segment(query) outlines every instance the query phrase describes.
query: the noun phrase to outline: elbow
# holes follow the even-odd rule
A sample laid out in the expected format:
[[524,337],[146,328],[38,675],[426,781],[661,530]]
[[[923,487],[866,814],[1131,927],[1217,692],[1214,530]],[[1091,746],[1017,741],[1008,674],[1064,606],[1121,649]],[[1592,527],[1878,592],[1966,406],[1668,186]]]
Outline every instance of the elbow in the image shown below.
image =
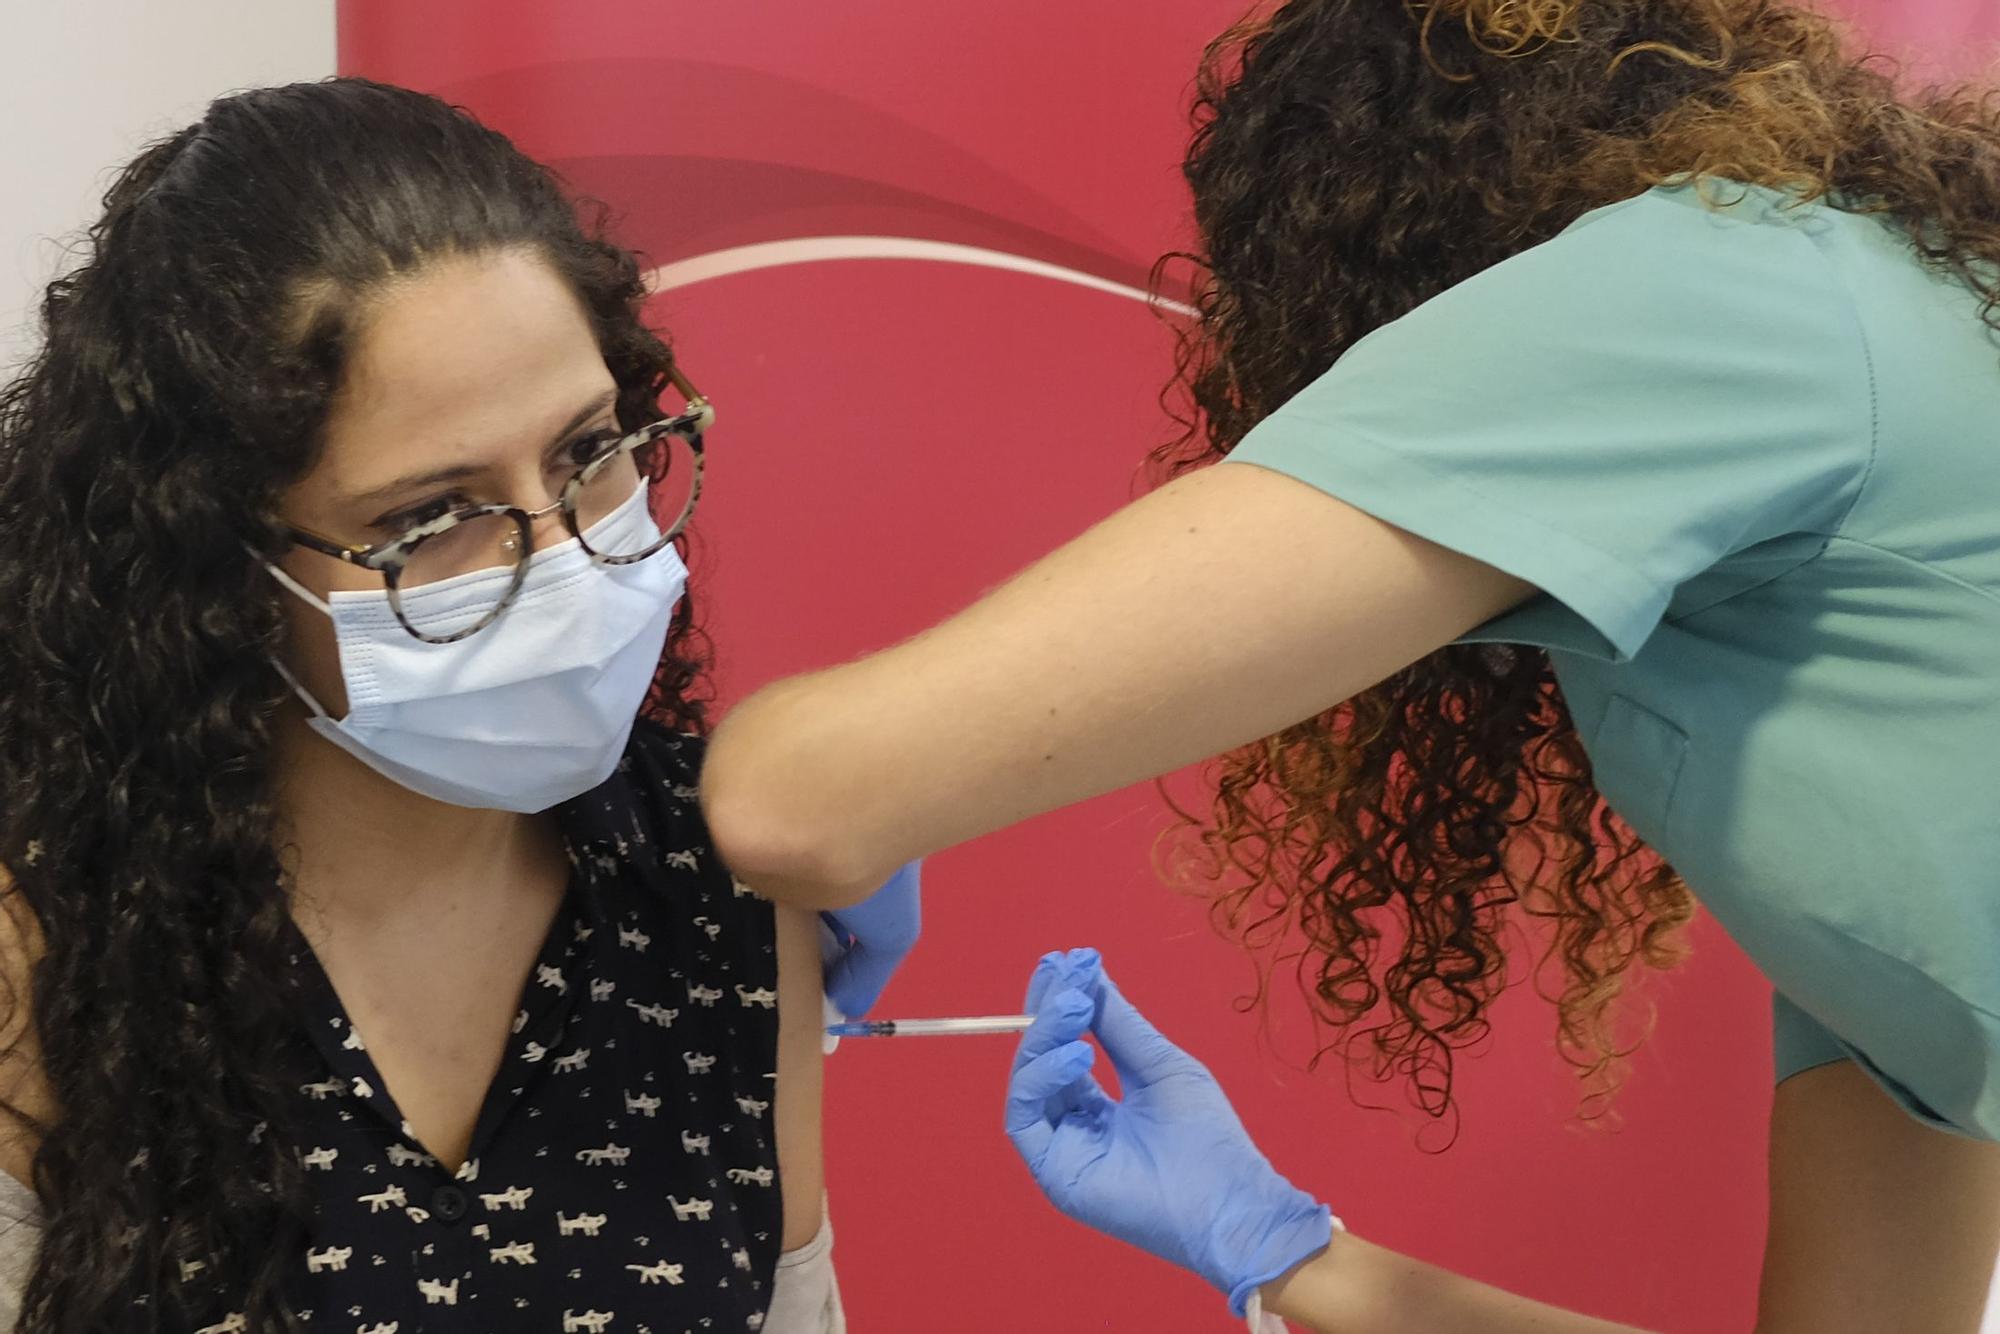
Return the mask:
[[781,761],[767,768],[733,745],[725,725],[711,747],[700,782],[702,812],[715,853],[738,880],[770,901],[823,912],[860,902],[873,888],[853,823],[842,819],[838,803],[815,791],[816,785],[785,780],[798,769]]
[[736,879],[765,898],[793,907],[822,911],[846,907],[866,897],[867,891],[852,888],[860,881],[852,871],[857,861],[831,837],[815,837],[807,822],[787,818],[783,812],[752,798],[740,798],[727,792],[710,798],[704,785],[704,810],[714,851]]

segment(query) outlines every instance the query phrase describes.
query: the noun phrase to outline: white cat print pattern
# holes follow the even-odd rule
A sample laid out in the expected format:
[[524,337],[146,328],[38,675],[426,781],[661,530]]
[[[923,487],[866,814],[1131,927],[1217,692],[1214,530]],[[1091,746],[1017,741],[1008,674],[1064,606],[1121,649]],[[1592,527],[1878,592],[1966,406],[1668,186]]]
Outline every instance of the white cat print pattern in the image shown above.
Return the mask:
[[[772,1118],[777,1040],[775,922],[769,903],[740,893],[710,848],[693,796],[702,743],[640,722],[618,772],[604,785],[556,811],[574,868],[570,891],[526,980],[507,1053],[478,1117],[468,1160],[454,1175],[412,1140],[366,1049],[308,948],[300,944],[316,1075],[301,1086],[298,1107],[316,1217],[286,1293],[311,1330],[447,1334],[738,1334],[762,1327],[778,1253],[781,1226]],[[225,1304],[205,1327],[237,1329]]]

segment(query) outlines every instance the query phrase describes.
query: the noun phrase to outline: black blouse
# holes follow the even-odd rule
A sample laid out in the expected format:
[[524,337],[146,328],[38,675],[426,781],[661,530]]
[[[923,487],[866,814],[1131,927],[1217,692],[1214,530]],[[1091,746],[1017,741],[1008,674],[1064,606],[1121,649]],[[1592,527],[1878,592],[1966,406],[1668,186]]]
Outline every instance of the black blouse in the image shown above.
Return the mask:
[[303,1087],[305,1163],[315,1190],[315,1225],[288,1295],[311,1328],[350,1334],[688,1334],[761,1328],[782,1235],[773,1116],[778,1023],[773,909],[738,886],[712,853],[694,798],[701,743],[641,722],[615,776],[557,811],[575,873],[523,993],[510,1045],[479,1114],[465,1166],[450,1174],[416,1144],[328,981],[307,949],[300,956],[312,1008],[307,1020],[324,1076]]

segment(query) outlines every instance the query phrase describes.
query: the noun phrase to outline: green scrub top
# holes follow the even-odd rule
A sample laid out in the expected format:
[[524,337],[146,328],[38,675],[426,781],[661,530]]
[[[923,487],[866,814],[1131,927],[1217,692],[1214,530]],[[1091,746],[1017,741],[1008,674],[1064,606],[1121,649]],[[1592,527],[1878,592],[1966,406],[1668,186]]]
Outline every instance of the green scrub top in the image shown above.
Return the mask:
[[1922,267],[1908,239],[1884,222],[1756,188],[1713,182],[1661,189],[1589,213],[1552,240],[1486,270],[1356,343],[1327,373],[1252,431],[1231,458],[1297,477],[1383,520],[1532,582],[1544,595],[1467,638],[1546,647],[1607,801],[1662,855],[1774,983],[1777,1078],[1829,1061],[1853,1058],[1917,1118],[1971,1136],[2000,1139],[2000,346],[1966,285]]

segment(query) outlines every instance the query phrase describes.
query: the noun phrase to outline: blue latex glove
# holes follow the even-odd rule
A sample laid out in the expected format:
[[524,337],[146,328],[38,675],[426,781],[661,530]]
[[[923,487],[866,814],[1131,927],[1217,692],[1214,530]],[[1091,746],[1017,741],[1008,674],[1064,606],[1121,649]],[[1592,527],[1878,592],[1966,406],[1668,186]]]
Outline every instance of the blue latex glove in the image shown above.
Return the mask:
[[826,996],[846,1018],[861,1018],[873,1007],[892,975],[917,942],[921,926],[921,861],[904,866],[880,890],[853,906],[820,915],[835,939],[823,958]]
[[[1227,1295],[1231,1311],[1241,1317],[1253,1292],[1330,1244],[1334,1221],[1328,1208],[1286,1182],[1254,1146],[1219,1086],[1204,1067],[1161,1035],[1118,992],[1092,949],[1044,956],[1029,987],[1027,1006],[1037,1017],[1018,1047],[1007,1098],[1006,1131],[1047,1197],[1066,1215],[1201,1276]],[[1122,1099],[1113,1101],[1089,1073],[1095,1054],[1081,1036],[1093,1031],[1119,1074]]]

